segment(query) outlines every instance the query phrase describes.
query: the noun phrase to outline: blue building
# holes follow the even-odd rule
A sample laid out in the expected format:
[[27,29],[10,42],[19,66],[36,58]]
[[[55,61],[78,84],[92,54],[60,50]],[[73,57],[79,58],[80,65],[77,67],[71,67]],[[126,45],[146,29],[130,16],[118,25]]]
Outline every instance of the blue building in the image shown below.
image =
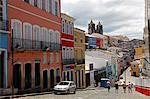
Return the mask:
[[7,56],[8,52],[8,23],[7,19],[8,20],[7,5],[7,0],[0,0],[0,89],[3,88],[7,88],[7,83],[8,77],[7,73],[8,75],[8,56],[7,58],[8,54]]
[[89,48],[96,48],[96,38],[94,37],[89,37],[88,40]]

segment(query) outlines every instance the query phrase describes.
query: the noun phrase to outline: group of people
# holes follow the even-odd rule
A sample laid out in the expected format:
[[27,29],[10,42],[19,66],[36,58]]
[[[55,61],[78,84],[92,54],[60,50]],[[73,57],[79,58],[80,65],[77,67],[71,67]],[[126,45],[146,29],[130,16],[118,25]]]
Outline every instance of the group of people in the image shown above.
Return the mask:
[[[133,83],[129,82],[127,86],[125,83],[125,81],[122,86],[123,88],[124,93],[126,93],[126,89],[128,86],[128,92],[131,93],[132,93]],[[114,86],[115,88],[115,92],[118,93],[119,87],[118,82],[116,81]],[[110,92],[111,84],[109,80],[107,83],[108,92]]]

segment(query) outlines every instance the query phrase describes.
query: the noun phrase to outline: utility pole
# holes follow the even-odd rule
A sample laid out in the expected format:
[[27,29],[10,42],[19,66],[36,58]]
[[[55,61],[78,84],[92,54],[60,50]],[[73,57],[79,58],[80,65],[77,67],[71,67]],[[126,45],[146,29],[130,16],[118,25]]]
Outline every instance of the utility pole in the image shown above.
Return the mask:
[[13,30],[12,28],[11,39],[11,47],[12,57],[12,61],[11,59],[12,63],[12,79],[11,83],[12,91],[12,99],[13,99],[14,90],[13,81],[13,74],[14,62],[14,53],[13,40]]

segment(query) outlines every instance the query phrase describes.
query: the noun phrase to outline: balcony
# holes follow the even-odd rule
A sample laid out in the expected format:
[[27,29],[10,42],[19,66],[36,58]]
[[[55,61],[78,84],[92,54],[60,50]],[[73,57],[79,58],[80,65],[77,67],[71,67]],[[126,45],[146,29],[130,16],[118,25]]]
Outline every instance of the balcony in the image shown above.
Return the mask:
[[61,45],[59,44],[50,42],[42,41],[31,40],[27,39],[13,38],[13,48],[17,50],[21,49],[26,50],[47,50],[49,47],[49,49],[51,52],[56,51],[60,51],[61,49]]
[[71,64],[75,64],[75,60],[73,59],[63,59],[62,63],[63,61],[63,65]]
[[2,20],[4,21],[0,21],[0,30],[8,31],[8,21]]
[[76,64],[78,65],[79,64],[85,64],[85,59],[79,59],[81,60],[76,60]]

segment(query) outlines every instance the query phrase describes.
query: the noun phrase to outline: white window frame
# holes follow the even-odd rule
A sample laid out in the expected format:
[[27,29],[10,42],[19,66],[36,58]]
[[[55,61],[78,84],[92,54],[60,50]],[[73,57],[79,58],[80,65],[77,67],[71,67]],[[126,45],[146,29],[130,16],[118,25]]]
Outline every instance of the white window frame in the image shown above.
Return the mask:
[[45,41],[46,37],[46,29],[47,28],[43,27],[41,29],[41,41]]
[[49,37],[50,39],[49,40],[52,44],[54,41],[54,37],[53,39],[54,35],[53,37],[54,33],[54,32],[51,28],[49,31]]
[[[45,0],[45,6],[43,7],[43,0],[41,0],[42,10],[46,11],[46,4],[47,2],[46,2],[47,0]],[[43,9],[44,8],[44,9]]]
[[[30,23],[26,22],[24,22],[23,25],[23,38],[26,39],[32,40],[32,25]],[[29,26],[31,28],[30,33],[28,30],[29,34],[26,33],[25,28],[27,26]],[[26,38],[26,36],[27,36],[27,37]]]
[[[48,1],[48,12],[51,13],[52,13],[52,4],[53,0],[49,0]],[[50,1],[51,1],[51,5],[50,6]],[[50,7],[51,7],[51,8],[50,9]]]
[[[40,41],[41,36],[40,35],[40,28],[41,30],[40,26],[36,25],[33,25],[33,40],[38,41]],[[37,30],[35,32],[35,29],[39,29]],[[38,32],[37,33],[37,31],[38,31]]]
[[[11,29],[14,29],[14,23],[17,23],[20,24],[20,30],[19,31],[17,30],[18,33],[17,33],[17,35],[15,33],[13,33],[14,35],[13,36],[14,38],[23,38],[23,35],[22,35],[22,22],[19,20],[18,19],[11,19]],[[19,37],[17,36],[18,34],[21,35]],[[19,34],[20,33],[20,34]]]
[[60,44],[60,33],[57,31],[55,31],[55,39],[56,37],[55,41],[56,39],[55,43]]
[[[54,15],[55,15],[57,16],[61,16],[59,14],[59,0],[54,0],[53,3]],[[56,7],[55,2],[57,2],[57,15],[56,14],[55,11],[55,5]]]

